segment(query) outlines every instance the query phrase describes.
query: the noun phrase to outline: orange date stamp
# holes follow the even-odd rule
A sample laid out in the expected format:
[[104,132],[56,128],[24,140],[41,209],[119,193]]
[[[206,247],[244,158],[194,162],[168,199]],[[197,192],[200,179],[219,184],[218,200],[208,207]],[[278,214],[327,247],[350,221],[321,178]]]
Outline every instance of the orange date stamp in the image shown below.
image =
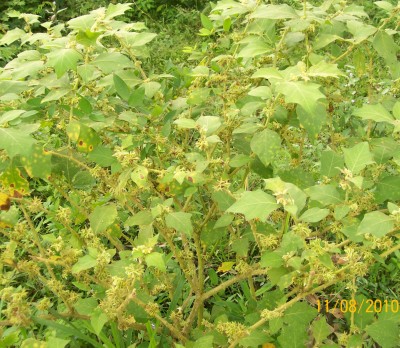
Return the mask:
[[344,314],[345,313],[379,313],[383,312],[388,313],[398,313],[400,310],[400,301],[396,299],[389,300],[371,299],[364,299],[361,301],[357,301],[354,299],[349,300],[345,299],[337,299],[336,301],[322,300],[318,300],[316,301],[318,312],[329,312],[333,310],[339,311]]

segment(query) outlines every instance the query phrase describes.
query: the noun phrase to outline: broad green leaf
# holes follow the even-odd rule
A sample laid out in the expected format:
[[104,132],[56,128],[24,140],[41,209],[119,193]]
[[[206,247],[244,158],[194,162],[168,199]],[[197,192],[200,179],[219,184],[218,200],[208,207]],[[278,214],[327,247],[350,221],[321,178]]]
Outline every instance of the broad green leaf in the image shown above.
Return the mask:
[[114,157],[113,156],[113,151],[109,148],[102,146],[96,146],[88,155],[88,159],[103,167],[107,167],[112,165],[112,164],[116,162],[116,158]]
[[298,302],[286,310],[283,319],[283,321],[289,325],[296,325],[300,326],[307,327],[310,321],[316,317],[318,313],[317,309],[312,307],[305,302]]
[[257,329],[259,330],[255,330],[251,331],[250,335],[247,336],[243,338],[239,341],[240,346],[254,348],[254,347],[258,347],[262,345],[270,340],[270,336],[265,333],[262,329]]
[[26,156],[21,156],[21,161],[25,169],[30,177],[36,177],[44,179],[48,179],[51,173],[51,156],[48,152],[44,151],[42,146],[38,145],[35,145],[31,148],[31,152]]
[[307,199],[307,195],[300,189],[295,185],[291,183],[287,183],[283,181],[278,177],[264,180],[266,185],[265,186],[266,190],[271,190],[275,195],[280,197],[284,202],[284,209],[294,216],[298,217],[298,213],[304,208]]
[[19,28],[15,28],[11,30],[8,30],[5,35],[1,38],[0,43],[0,45],[9,45],[16,41],[21,39],[22,38],[28,34],[23,30]]
[[196,123],[194,120],[185,118],[180,118],[182,119],[178,119],[173,122],[175,124],[180,128],[185,129],[193,129],[196,127]]
[[225,227],[229,225],[230,225],[234,218],[234,216],[230,214],[224,214],[218,219],[213,228],[215,229]]
[[377,31],[377,28],[371,25],[365,24],[363,22],[354,20],[351,20],[346,23],[350,33],[353,34],[353,40],[355,44],[359,44],[360,43],[372,35]]
[[189,105],[200,105],[206,102],[210,94],[210,89],[208,88],[196,88],[198,89],[194,89],[189,95],[186,101],[186,104]]
[[293,8],[286,4],[282,4],[280,5],[262,5],[257,7],[255,11],[251,14],[250,18],[278,19],[290,19],[297,18],[299,17],[295,10]]
[[105,19],[109,20],[114,18],[114,17],[122,15],[131,8],[132,3],[128,3],[122,4],[121,3],[113,4],[111,2],[107,8],[105,15]]
[[114,74],[113,77],[114,85],[118,94],[123,100],[128,101],[130,96],[131,92],[128,86],[125,82],[125,81],[121,79],[118,75]]
[[374,159],[376,163],[381,164],[385,163],[394,156],[400,147],[398,143],[392,138],[386,137],[381,137],[379,138],[374,138],[370,140],[371,150]]
[[251,77],[254,78],[262,78],[270,80],[281,80],[283,79],[283,75],[275,68],[270,67],[268,68],[262,68],[257,70]]
[[235,252],[237,257],[239,258],[243,257],[247,257],[249,248],[249,240],[248,238],[240,237],[233,242],[231,246],[233,252]]
[[48,347],[57,348],[63,348],[67,346],[67,344],[72,340],[67,340],[51,336],[47,339]]
[[388,176],[383,178],[378,181],[375,193],[376,202],[380,203],[386,200],[396,201],[400,200],[400,176]]
[[342,198],[341,195],[335,186],[331,185],[316,185],[306,189],[305,192],[309,195],[311,199],[316,201],[320,203],[325,206],[328,205],[333,204],[337,204],[342,202]]
[[300,105],[297,106],[296,111],[300,124],[304,127],[311,138],[316,138],[317,134],[321,131],[322,127],[326,124],[327,115],[326,112],[326,108],[319,102],[317,102],[313,105],[309,105],[310,109],[305,109]]
[[114,222],[117,217],[117,209],[114,203],[109,205],[97,206],[91,214],[90,213],[89,219],[91,227],[94,233],[99,234],[103,232]]
[[205,245],[210,246],[215,245],[215,243],[219,242],[226,239],[226,229],[221,228],[217,229],[213,229],[208,226],[206,227],[208,228],[203,229],[201,233],[201,240]]
[[377,343],[383,348],[392,348],[399,347],[400,343],[399,335],[400,333],[398,313],[392,313],[390,312],[386,313],[382,311],[379,315],[378,320],[372,324],[366,327],[365,332]]
[[235,168],[241,167],[251,162],[251,160],[252,160],[250,156],[242,155],[244,154],[239,154],[231,159],[229,163],[230,167]]
[[140,87],[134,90],[129,98],[128,102],[129,106],[134,107],[140,106],[143,105],[143,101],[145,96],[145,89],[144,87]]
[[317,36],[314,42],[314,49],[317,50],[323,48],[333,42],[339,39],[343,39],[340,36],[332,34],[321,34]]
[[127,122],[133,125],[138,125],[138,114],[132,111],[125,111],[121,113],[120,113],[118,117],[119,119]]
[[232,23],[232,21],[230,17],[229,17],[225,19],[223,23],[223,28],[225,32],[228,32],[230,30]]
[[208,36],[212,35],[212,32],[209,30],[205,28],[201,28],[199,31],[199,35],[202,36]]
[[316,207],[310,209],[305,212],[300,216],[299,220],[309,223],[314,223],[322,220],[327,216],[328,216],[330,212],[329,209],[321,209]]
[[261,132],[255,134],[250,142],[251,150],[258,156],[262,163],[266,166],[272,162],[274,158],[276,151],[281,148],[281,139],[277,132],[267,129],[266,129]]
[[279,251],[267,251],[262,254],[260,262],[261,267],[268,267],[275,268],[279,267],[283,265],[283,253]]
[[242,14],[247,12],[248,11],[247,7],[240,3],[232,0],[226,0],[224,1],[218,2],[214,8],[213,7],[213,11],[216,11],[223,10],[224,14],[228,16]]
[[392,111],[394,116],[396,120],[400,120],[400,101],[397,101],[394,105]]
[[[380,56],[385,60],[386,64],[390,67],[398,63],[397,53],[398,49],[399,51],[399,46],[395,42],[392,36],[391,36],[383,30],[379,30],[373,39],[372,44],[379,56]],[[398,76],[394,77],[398,79]]]
[[116,52],[106,52],[108,53],[103,53],[96,57],[90,64],[98,68],[104,72],[102,73],[108,74],[112,73],[118,70],[121,70],[127,68],[133,68],[134,66],[133,62],[126,56],[120,53]]
[[58,89],[54,89],[49,92],[42,100],[41,103],[44,103],[52,101],[59,100],[64,96],[70,92],[70,89],[68,88],[62,88]]
[[214,336],[212,335],[205,335],[207,336],[203,336],[197,339],[195,343],[194,343],[192,347],[195,348],[213,348],[214,346],[213,347]]
[[208,77],[210,73],[210,69],[208,67],[201,65],[194,68],[191,73],[191,76],[198,77]]
[[381,212],[376,211],[369,213],[365,214],[363,219],[358,227],[357,234],[360,235],[368,233],[380,238],[384,236],[388,233],[393,230],[394,226],[394,220],[392,217],[388,216]]
[[248,95],[259,97],[263,99],[268,99],[272,97],[272,95],[271,88],[267,86],[260,86],[255,88],[254,88],[249,91]]
[[149,81],[151,82],[146,82],[141,85],[145,88],[145,93],[146,97],[151,98],[153,98],[156,92],[161,88],[161,84],[157,82],[153,81]]
[[304,190],[304,189],[314,185],[316,183],[315,182],[311,173],[307,172],[299,167],[295,167],[292,169],[283,171],[279,173],[279,176],[283,181],[292,183],[298,187]]
[[329,177],[332,177],[337,175],[340,173],[340,169],[344,167],[344,161],[342,157],[338,154],[330,150],[327,150],[322,152],[321,157],[321,167],[320,171],[321,175]]
[[[374,322],[375,318],[375,313],[371,312],[366,312],[365,310],[361,310],[357,312],[357,316],[354,316],[354,324],[358,327],[363,330],[365,330],[366,326]],[[357,302],[357,308],[361,308],[361,303],[366,304],[368,299],[366,296],[361,294],[362,295],[356,295],[355,299]],[[346,320],[350,320],[351,314],[347,312]]]
[[72,186],[75,188],[82,190],[86,190],[86,191],[91,189],[96,185],[96,181],[94,177],[88,172],[86,171],[81,171],[77,173],[73,176],[72,182]]
[[107,324],[108,318],[107,316],[101,309],[97,308],[96,308],[90,318],[90,322],[92,327],[93,328],[96,335],[99,335],[102,330],[102,329],[106,322]]
[[208,17],[201,13],[200,16],[201,14],[201,22],[204,28],[208,29],[210,31],[214,30],[213,29],[213,23]]
[[260,124],[251,122],[246,122],[242,124],[239,127],[234,130],[232,134],[253,134],[260,130],[261,128]]
[[277,340],[280,348],[302,348],[307,346],[306,342],[309,340],[309,335],[308,337],[307,331],[303,326],[294,324],[289,326],[284,326]]
[[[42,341],[31,338],[29,338],[23,340],[20,345],[21,348],[34,348],[41,347],[46,348],[48,347],[47,343],[46,343]],[[2,343],[5,341],[1,340],[3,341]]]
[[337,64],[334,64],[328,63],[324,60],[322,60],[315,65],[314,65],[309,69],[307,74],[312,77],[333,77],[346,76],[341,70],[337,68]]
[[100,32],[93,32],[89,30],[85,30],[87,31],[79,31],[77,35],[76,36],[76,41],[81,44],[85,46],[92,46],[96,45],[97,39],[101,34]]
[[237,56],[239,57],[246,58],[252,58],[259,55],[265,54],[271,51],[272,50],[270,46],[268,44],[261,40],[256,38],[248,44],[243,48],[240,51]]
[[334,212],[334,217],[336,220],[340,220],[344,218],[349,212],[350,211],[350,207],[346,205],[341,205],[343,206],[336,206]]
[[372,120],[378,122],[385,122],[392,123],[394,119],[389,112],[382,104],[378,103],[379,104],[369,105],[365,105],[365,104],[360,108],[354,111],[353,114],[363,119]]
[[129,226],[128,227],[136,225],[150,225],[154,220],[154,219],[150,211],[141,211],[135,214],[135,215],[128,218],[125,223],[125,226]]
[[77,67],[77,72],[82,79],[84,83],[88,83],[91,81],[92,81],[101,75],[100,71],[97,70],[94,66],[87,64],[83,64],[78,66]]
[[247,191],[243,193],[242,197],[231,206],[226,212],[238,213],[243,214],[247,220],[258,219],[264,222],[270,214],[279,207],[274,197],[266,193],[261,190],[255,191]]
[[175,213],[170,213],[165,217],[167,227],[172,228],[181,233],[183,233],[190,237],[191,236],[193,232],[193,228],[192,224],[191,219],[192,214],[188,213],[180,212],[173,212]]
[[393,9],[394,6],[389,2],[387,1],[375,1],[374,4],[379,7],[389,12]]
[[27,83],[26,81],[22,81],[4,80],[5,81],[0,81],[0,89],[2,92],[1,94],[2,96],[13,93],[14,94],[18,94],[30,88]]
[[97,259],[94,257],[90,255],[86,255],[81,257],[80,257],[77,262],[73,265],[72,270],[71,270],[73,274],[76,273],[95,267],[97,264]]
[[283,235],[281,244],[278,250],[278,252],[282,252],[285,254],[290,252],[304,249],[305,243],[304,239],[292,231],[288,231],[290,232],[287,232]]
[[82,31],[91,30],[91,29],[95,22],[96,18],[97,17],[93,14],[87,14],[89,15],[85,15],[77,17],[72,19],[67,22],[69,28]]
[[201,116],[197,119],[196,124],[198,125],[202,128],[205,133],[206,136],[209,136],[217,131],[220,127],[222,123],[220,117],[216,116]]
[[300,42],[304,41],[305,37],[305,34],[301,32],[297,31],[292,31],[294,32],[289,32],[285,37],[284,41],[288,48],[289,46],[290,48],[296,45]]
[[389,202],[388,201],[387,207],[390,214],[397,214],[394,212],[397,212],[400,208],[399,206],[393,203]]
[[311,326],[311,330],[314,338],[317,344],[321,344],[333,331],[333,328],[329,325],[327,323],[325,317],[320,317],[313,321],[313,322]]
[[278,268],[272,268],[267,271],[268,276],[270,281],[271,281],[271,284],[276,285],[281,281],[283,277],[284,277],[291,273],[284,267],[280,267]]
[[146,255],[145,259],[147,266],[151,267],[152,266],[158,269],[162,272],[166,272],[166,265],[164,259],[163,254],[162,254],[158,252],[153,252],[147,255]]
[[5,124],[18,118],[27,111],[25,110],[11,110],[3,113],[0,117],[0,125]]
[[82,57],[80,53],[74,49],[70,48],[65,48],[57,50],[53,50],[47,54],[47,61],[46,66],[54,68],[58,78],[62,77],[66,71],[70,70],[76,70],[77,63]]
[[98,302],[95,298],[91,297],[92,298],[81,298],[75,303],[74,307],[79,314],[84,315],[92,315],[98,306]]
[[301,105],[305,112],[310,113],[314,112],[318,100],[325,98],[325,95],[319,90],[321,85],[317,84],[308,82],[308,83],[301,81],[285,81],[277,84],[276,90],[285,96],[285,101],[288,103],[295,103]]
[[212,193],[212,199],[217,205],[220,211],[226,211],[235,201],[233,197],[226,192],[222,191],[217,191]]
[[[84,342],[86,342],[92,346],[90,347],[99,348],[103,348],[104,346],[100,344],[95,340],[94,341],[91,337],[84,334],[79,330],[73,327],[61,324],[53,320],[47,320],[37,317],[33,317],[33,321],[43,327],[46,327],[57,330],[57,331],[67,335],[70,337],[74,337],[79,338]],[[79,314],[86,315],[90,312],[84,310]],[[83,298],[77,302],[84,300]],[[31,348],[37,348],[37,344],[36,346]],[[86,300],[90,300],[92,299],[84,299]],[[94,302],[98,303],[96,300]]]
[[117,35],[126,46],[133,47],[139,47],[143,46],[153,40],[157,35],[157,34],[145,32],[140,33],[130,32],[119,32],[121,33],[117,33]]
[[[44,63],[43,61],[39,60],[37,61],[25,61],[17,67],[12,70],[12,78],[15,80],[21,80],[27,78],[28,76],[32,78],[36,77],[38,72],[43,69]],[[39,59],[41,58],[40,56]]]
[[29,130],[25,128],[20,129],[14,128],[0,128],[0,149],[4,149],[9,157],[12,158],[18,155],[29,155],[33,146],[37,142],[29,134],[36,130],[39,126],[38,124],[36,129]]
[[349,149],[343,149],[345,163],[348,169],[354,174],[358,174],[362,170],[369,164],[374,163],[372,155],[369,149],[369,144],[366,142],[362,142]]

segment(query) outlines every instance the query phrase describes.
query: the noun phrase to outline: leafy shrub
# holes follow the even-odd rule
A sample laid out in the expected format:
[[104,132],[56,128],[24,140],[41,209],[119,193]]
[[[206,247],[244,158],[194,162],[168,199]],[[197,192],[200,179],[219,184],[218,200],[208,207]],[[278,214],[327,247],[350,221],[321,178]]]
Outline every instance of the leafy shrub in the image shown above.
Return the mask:
[[[400,7],[381,0],[375,4],[385,11],[385,18],[375,26],[370,23],[362,7],[331,0],[315,6],[308,2],[275,5],[252,1],[223,0],[213,6],[210,16],[201,15],[203,43],[200,47],[186,47],[190,64],[171,65],[167,73],[156,74],[141,63],[150,55],[145,46],[156,37],[141,23],[127,23],[114,19],[130,8],[125,4],[113,4],[55,26],[45,23],[46,33],[31,33],[31,27],[10,30],[1,38],[0,45],[19,43],[30,46],[1,70],[0,167],[2,190],[0,195],[2,247],[1,266],[2,346],[138,347],[221,347],[294,346],[349,347],[378,344],[384,348],[399,346],[398,292],[365,293],[368,271],[381,267],[396,270],[399,252],[400,148],[398,141],[400,110],[399,96],[398,27]],[[380,313],[367,313],[367,300],[387,302]],[[347,303],[342,312],[333,306]]]
[[[133,1],[125,0],[120,3],[132,3],[132,10],[125,15],[131,20],[138,19],[147,19],[151,18],[153,21],[157,21],[163,18],[167,18],[171,20],[177,12],[176,8],[196,9],[203,8],[206,4],[206,2],[201,0],[195,1],[175,0],[171,1],[155,0],[139,0]],[[62,13],[61,18],[66,19],[74,18],[76,16],[85,14],[94,9],[99,7],[108,5],[111,2],[107,0],[93,1],[63,0],[58,0],[57,4],[60,9],[66,8],[66,11]],[[116,1],[111,1],[112,3],[116,3]]]

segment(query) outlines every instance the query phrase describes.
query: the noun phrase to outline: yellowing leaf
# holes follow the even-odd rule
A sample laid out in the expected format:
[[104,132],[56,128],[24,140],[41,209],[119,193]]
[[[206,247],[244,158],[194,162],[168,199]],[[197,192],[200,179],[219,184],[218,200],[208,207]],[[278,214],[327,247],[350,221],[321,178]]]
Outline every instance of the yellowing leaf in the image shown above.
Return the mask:
[[67,127],[67,132],[68,136],[72,141],[77,142],[77,148],[79,152],[85,152],[87,153],[92,151],[101,141],[97,133],[91,128],[85,125],[78,122],[71,122]]
[[[4,210],[8,211],[10,208],[10,200],[8,195],[0,192],[0,210]],[[0,223],[0,228],[1,226],[1,221]]]
[[226,272],[230,271],[235,263],[236,262],[224,262],[221,264],[222,265],[218,267],[217,272]]
[[0,181],[3,186],[5,190],[8,190],[9,194],[14,197],[19,197],[29,194],[29,184],[27,180],[23,177],[19,170],[15,166],[11,165],[1,174]]
[[43,147],[39,145],[34,145],[30,154],[26,156],[21,156],[21,161],[25,169],[30,177],[37,177],[45,179],[48,179],[51,173],[51,155],[43,150]]

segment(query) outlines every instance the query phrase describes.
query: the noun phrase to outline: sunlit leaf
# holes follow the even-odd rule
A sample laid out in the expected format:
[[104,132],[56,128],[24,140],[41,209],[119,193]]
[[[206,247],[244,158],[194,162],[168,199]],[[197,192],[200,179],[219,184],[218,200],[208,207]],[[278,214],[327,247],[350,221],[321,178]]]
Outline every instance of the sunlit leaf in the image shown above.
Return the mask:
[[243,214],[247,220],[258,219],[264,222],[270,214],[279,207],[274,197],[260,190],[255,191],[246,191],[239,200],[234,203],[226,212],[238,213]]

